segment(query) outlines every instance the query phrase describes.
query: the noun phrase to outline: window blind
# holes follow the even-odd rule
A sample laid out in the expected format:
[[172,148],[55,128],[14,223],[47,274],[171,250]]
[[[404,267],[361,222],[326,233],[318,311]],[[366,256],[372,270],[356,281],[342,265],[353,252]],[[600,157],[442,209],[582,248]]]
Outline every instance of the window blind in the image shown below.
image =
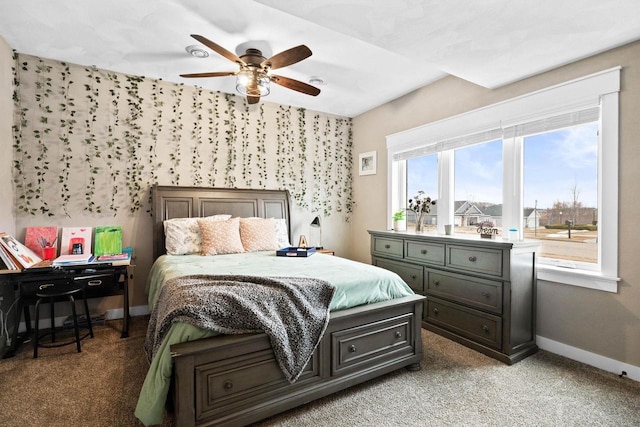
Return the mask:
[[516,124],[506,127],[500,127],[453,138],[438,141],[428,142],[419,147],[405,151],[393,154],[393,161],[399,161],[424,156],[447,150],[451,150],[481,143],[489,142],[498,139],[512,138],[516,136],[520,136],[531,135],[560,129],[592,122],[599,120],[600,114],[600,105],[579,110]]

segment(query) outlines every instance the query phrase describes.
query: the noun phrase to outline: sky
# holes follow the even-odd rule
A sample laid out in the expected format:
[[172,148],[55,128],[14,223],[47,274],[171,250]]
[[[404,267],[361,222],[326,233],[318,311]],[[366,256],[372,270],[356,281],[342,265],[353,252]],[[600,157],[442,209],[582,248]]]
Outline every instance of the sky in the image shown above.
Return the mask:
[[[555,201],[571,202],[572,198],[572,188],[576,185],[579,193],[578,199],[584,207],[597,207],[597,156],[598,150],[597,123],[593,123],[524,138],[524,207],[533,207],[537,203],[539,209],[551,208]],[[466,200],[478,202],[502,203],[502,140],[489,142],[455,150],[455,201]],[[408,176],[408,198],[413,197],[419,189],[425,191],[426,195],[436,198],[438,193],[437,178],[437,154],[409,160],[407,164]]]

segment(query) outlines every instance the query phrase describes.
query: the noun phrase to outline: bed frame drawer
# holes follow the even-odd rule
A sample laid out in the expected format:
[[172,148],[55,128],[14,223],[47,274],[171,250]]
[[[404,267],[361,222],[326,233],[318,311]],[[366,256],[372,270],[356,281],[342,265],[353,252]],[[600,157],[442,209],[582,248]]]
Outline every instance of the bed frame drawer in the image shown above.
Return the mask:
[[409,314],[373,323],[338,331],[331,334],[332,357],[332,375],[343,375],[368,365],[374,365],[391,360],[404,358],[414,353],[414,344],[411,337],[413,337],[415,321],[414,315]]
[[[249,404],[253,404],[268,400],[272,393],[289,385],[275,358],[274,353],[270,348],[250,355],[241,355],[197,367],[195,371],[195,379],[198,389],[206,390],[201,399],[197,401],[196,408],[198,419],[214,416],[218,417],[230,414]],[[295,384],[303,385],[320,377],[318,361],[319,350],[316,351]]]
[[431,323],[462,336],[469,338],[475,341],[496,349],[501,349],[502,345],[502,319],[497,316],[489,314],[437,299],[432,297],[428,297],[425,312],[426,319]]

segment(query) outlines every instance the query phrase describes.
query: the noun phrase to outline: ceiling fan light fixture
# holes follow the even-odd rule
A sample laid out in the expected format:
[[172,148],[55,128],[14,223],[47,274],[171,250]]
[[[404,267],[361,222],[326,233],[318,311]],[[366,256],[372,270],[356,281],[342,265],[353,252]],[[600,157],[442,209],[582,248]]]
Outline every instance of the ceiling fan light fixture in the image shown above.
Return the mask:
[[244,96],[261,97],[268,95],[270,92],[270,80],[268,76],[264,71],[260,70],[245,69],[238,73],[236,81],[236,90]]
[[209,56],[209,53],[200,46],[198,45],[190,45],[185,48],[186,51],[191,55],[198,58],[205,58]]

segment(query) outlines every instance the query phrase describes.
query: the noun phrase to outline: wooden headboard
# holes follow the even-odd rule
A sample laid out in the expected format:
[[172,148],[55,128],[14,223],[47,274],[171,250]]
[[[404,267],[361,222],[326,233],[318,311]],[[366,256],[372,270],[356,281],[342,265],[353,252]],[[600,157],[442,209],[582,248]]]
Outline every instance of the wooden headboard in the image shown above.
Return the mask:
[[290,238],[291,240],[290,213],[290,202],[288,190],[263,190],[193,187],[171,186],[164,186],[154,185],[152,189],[152,193],[154,224],[153,236],[154,242],[154,260],[161,255],[165,254],[165,241],[163,221],[174,218],[187,218],[204,217],[219,214],[229,214],[235,217],[285,218]]

